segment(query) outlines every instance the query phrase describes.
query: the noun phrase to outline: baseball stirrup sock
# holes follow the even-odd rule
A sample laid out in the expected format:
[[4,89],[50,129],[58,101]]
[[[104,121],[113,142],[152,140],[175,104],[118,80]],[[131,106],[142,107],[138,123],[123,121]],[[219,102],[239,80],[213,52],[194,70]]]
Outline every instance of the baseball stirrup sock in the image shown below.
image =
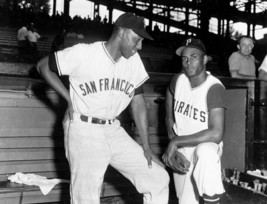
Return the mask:
[[203,194],[203,199],[205,204],[212,204],[219,203],[221,195],[222,194],[216,194],[212,196],[206,195],[207,194]]

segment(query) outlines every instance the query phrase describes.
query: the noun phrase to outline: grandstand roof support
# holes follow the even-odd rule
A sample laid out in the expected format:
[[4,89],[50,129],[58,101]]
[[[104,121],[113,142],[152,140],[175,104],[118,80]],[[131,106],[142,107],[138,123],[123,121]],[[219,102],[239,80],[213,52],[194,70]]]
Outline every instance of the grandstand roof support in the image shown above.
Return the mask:
[[113,10],[113,0],[110,0],[108,6],[107,4],[107,8],[109,12],[109,19],[108,17],[109,21],[108,23],[111,25],[113,21],[113,14],[112,16]]
[[148,27],[151,32],[152,30],[152,24],[153,20],[152,22],[153,15],[152,17],[153,11],[153,0],[149,0],[149,8],[148,6],[149,12],[149,23]]
[[53,0],[53,16],[57,15],[56,14],[56,10],[57,0]]
[[99,11],[100,13],[99,9],[100,5],[99,3],[95,3],[94,6],[94,12],[93,16],[94,14],[94,19],[97,19],[95,18],[99,16]]
[[69,16],[70,2],[72,0],[64,0],[64,14],[65,16]]

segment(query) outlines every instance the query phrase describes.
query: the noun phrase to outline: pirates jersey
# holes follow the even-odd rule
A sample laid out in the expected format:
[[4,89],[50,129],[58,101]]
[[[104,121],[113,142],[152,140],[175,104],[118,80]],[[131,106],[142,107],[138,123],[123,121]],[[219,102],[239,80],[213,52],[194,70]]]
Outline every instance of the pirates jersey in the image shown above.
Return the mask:
[[[208,128],[208,122],[209,112],[207,104],[208,104],[207,98],[208,92],[212,86],[218,84],[223,86],[219,80],[208,73],[206,81],[199,86],[194,88],[192,88],[188,78],[187,78],[185,74],[181,74],[177,79],[174,94],[174,113],[175,119],[174,130],[177,135],[182,135],[184,136],[196,133]],[[224,108],[224,104],[220,106]]]

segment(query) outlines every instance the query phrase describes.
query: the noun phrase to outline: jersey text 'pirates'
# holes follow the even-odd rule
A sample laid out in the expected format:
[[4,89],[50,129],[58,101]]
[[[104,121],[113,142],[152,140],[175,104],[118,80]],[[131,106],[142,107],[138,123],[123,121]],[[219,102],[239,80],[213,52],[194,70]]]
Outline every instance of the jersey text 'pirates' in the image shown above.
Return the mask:
[[[188,78],[187,78],[185,74],[181,74],[177,79],[175,88],[174,97],[174,113],[175,119],[174,130],[178,136],[181,135],[185,136],[196,133],[208,128],[208,121],[209,117],[208,102],[208,93],[211,87],[218,85],[224,88],[221,82],[216,78],[209,74],[208,75],[206,81],[199,86],[194,88],[192,88]],[[225,104],[223,102],[219,102],[219,107],[225,108]],[[222,99],[224,97],[218,96]]]

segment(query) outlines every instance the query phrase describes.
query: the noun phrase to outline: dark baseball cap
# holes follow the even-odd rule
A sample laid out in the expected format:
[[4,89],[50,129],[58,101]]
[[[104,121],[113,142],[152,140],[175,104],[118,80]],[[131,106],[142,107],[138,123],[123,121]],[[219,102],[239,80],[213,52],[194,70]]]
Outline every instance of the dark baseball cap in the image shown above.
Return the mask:
[[200,50],[206,54],[206,49],[203,43],[200,39],[189,38],[185,40],[182,44],[182,46],[177,49],[176,52],[177,55],[181,56],[181,53],[184,48],[189,47],[195,48]]
[[132,29],[135,33],[144,38],[148,39],[153,40],[153,39],[150,34],[148,34],[145,28],[145,25],[144,18],[136,15],[130,12],[127,12],[118,17],[119,18],[115,21],[115,25],[119,27],[130,29]]

